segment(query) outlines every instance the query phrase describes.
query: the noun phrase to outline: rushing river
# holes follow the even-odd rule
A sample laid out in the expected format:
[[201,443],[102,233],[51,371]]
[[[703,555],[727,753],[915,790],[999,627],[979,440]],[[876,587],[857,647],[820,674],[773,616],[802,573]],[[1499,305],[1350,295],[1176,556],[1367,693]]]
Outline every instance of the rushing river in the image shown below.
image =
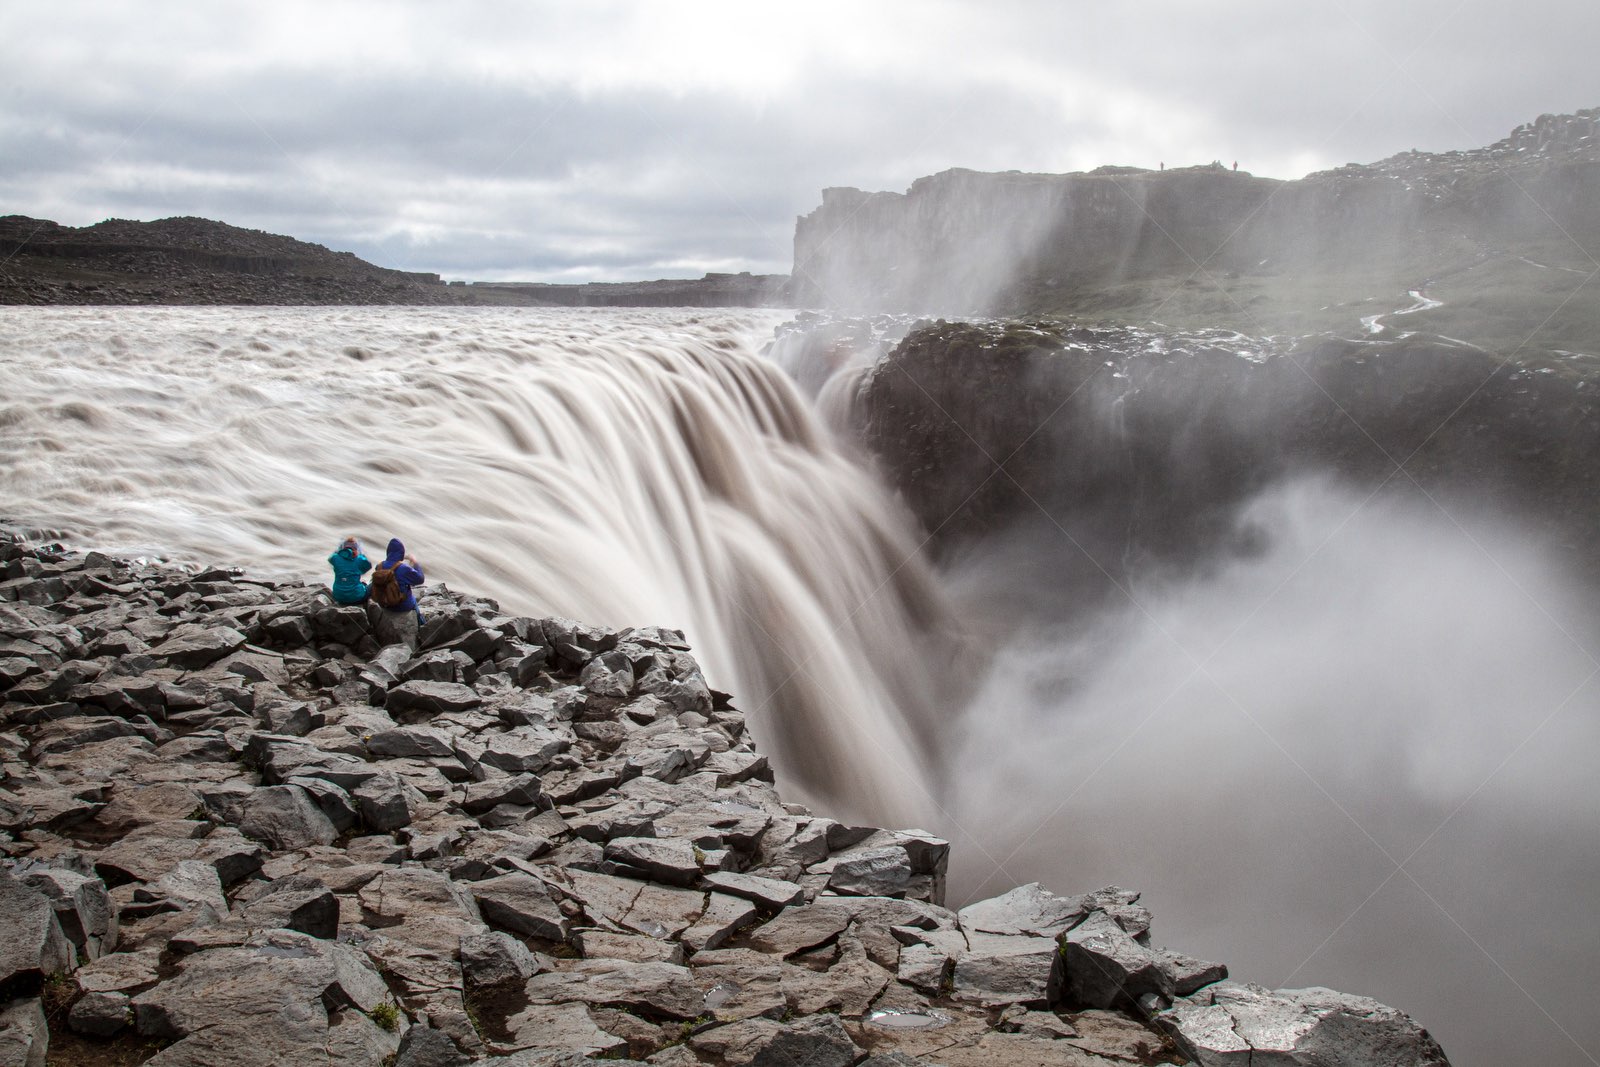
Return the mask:
[[1062,893],[1118,883],[1146,891],[1160,943],[1229,962],[1237,977],[1273,986],[1329,985],[1394,1003],[1433,1029],[1458,1066],[1600,1062],[1600,942],[1596,661],[1590,608],[1504,517],[1447,515],[1318,479],[1278,487],[1252,504],[1248,520],[1268,534],[1263,552],[1176,582],[1131,584],[1124,600],[1068,627],[1017,609],[1039,555],[1014,544],[930,565],[910,522],[762,349],[784,314],[695,310],[0,308],[0,515],[55,529],[76,544],[315,578],[346,533],[375,546],[400,535],[437,583],[498,599],[507,610],[685,629],[713,684],[734,694],[790,796],[840,817],[925,826],[956,842],[952,897],[990,895],[1036,877]]

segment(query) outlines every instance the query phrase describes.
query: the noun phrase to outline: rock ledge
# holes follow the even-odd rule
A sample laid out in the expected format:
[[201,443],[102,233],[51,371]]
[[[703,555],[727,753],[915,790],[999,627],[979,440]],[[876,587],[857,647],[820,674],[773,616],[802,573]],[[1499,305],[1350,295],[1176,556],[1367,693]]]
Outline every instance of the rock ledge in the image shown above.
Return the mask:
[[1327,990],[1276,991],[1224,981],[1227,968],[1150,946],[1150,914],[1121,888],[1062,898],[1035,884],[954,912],[943,906],[948,844],[922,831],[849,826],[782,802],[737,710],[710,690],[679,632],[653,627],[608,631],[568,620],[508,616],[492,601],[434,589],[417,648],[378,645],[366,609],[333,606],[321,588],[68,550],[36,532],[0,528],[0,1062],[42,1066],[51,1042],[161,1067],[284,1064],[314,1052],[340,1064],[548,1066],[598,1059],[671,1065],[1240,1064],[1259,1051],[1281,1064],[1445,1065],[1439,1046],[1399,1011]]

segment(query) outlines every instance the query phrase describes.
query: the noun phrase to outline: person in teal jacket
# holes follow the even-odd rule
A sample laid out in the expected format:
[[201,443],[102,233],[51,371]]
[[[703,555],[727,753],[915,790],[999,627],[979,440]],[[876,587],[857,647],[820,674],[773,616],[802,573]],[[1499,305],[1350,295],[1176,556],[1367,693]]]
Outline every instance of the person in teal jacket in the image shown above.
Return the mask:
[[335,576],[332,586],[332,596],[336,603],[346,605],[365,603],[369,593],[368,587],[361,578],[373,565],[361,551],[359,542],[355,536],[349,536],[328,558]]

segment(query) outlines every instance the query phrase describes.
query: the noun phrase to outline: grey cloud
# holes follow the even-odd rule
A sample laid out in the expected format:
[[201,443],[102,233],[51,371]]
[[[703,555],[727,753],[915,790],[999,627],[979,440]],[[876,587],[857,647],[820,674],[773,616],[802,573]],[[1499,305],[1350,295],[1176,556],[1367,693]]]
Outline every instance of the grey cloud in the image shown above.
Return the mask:
[[[492,39],[541,41],[548,31],[607,61],[609,25],[637,9],[499,11],[482,26],[461,21],[439,42],[404,37],[453,23],[422,5],[369,8],[371,39],[347,35],[360,18],[319,13],[296,40],[249,8],[225,9],[210,18],[67,3],[55,18],[30,9],[0,52],[10,87],[0,95],[0,209],[82,224],[107,215],[203,214],[349,249],[388,264],[460,274],[637,278],[675,263],[786,267],[794,217],[814,208],[825,185],[902,190],[918,177],[954,166],[1034,170],[1116,163],[1188,163],[1237,158],[1246,169],[1283,175],[1297,161],[1368,161],[1411,147],[1442,149],[1488,143],[1537,113],[1600,104],[1591,80],[1573,78],[1600,23],[1600,6],[1539,0],[1510,11],[1471,1],[1431,0],[1401,7],[1370,0],[1303,6],[1250,2],[1200,6],[1168,0],[1116,7],[1014,2],[983,9],[933,2],[902,10],[903,27],[840,18],[834,40],[883,55],[881,65],[824,45],[800,55],[797,78],[764,94],[696,85],[567,85],[481,64],[479,49]],[[754,42],[786,57],[788,40]]]

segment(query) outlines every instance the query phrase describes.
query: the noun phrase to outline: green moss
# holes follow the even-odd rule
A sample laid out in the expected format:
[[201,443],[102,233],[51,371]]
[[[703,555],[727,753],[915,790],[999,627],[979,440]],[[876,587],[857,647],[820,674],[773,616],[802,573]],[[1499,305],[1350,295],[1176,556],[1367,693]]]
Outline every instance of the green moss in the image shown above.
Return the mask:
[[369,1016],[373,1022],[385,1031],[393,1032],[398,1028],[400,1013],[397,1007],[391,1002],[384,1002],[374,1007]]

